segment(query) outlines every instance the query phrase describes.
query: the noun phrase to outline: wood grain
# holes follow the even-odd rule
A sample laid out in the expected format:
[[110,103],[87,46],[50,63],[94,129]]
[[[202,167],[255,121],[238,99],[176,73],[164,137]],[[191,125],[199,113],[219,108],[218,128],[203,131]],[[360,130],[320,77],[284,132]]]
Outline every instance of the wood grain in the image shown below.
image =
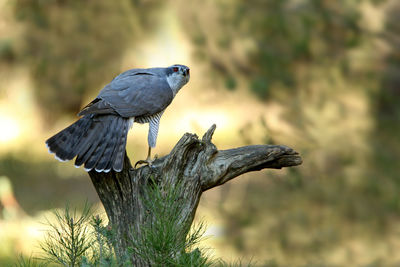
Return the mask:
[[[259,145],[247,146],[225,150],[218,150],[211,140],[217,126],[213,125],[200,140],[195,134],[185,133],[169,154],[155,161],[152,167],[146,166],[137,169],[133,169],[128,157],[126,155],[122,172],[99,173],[95,171],[88,172],[90,177],[103,204],[109,219],[109,225],[115,231],[117,241],[115,248],[118,257],[123,257],[128,246],[132,231],[140,233],[141,226],[145,224],[147,220],[151,220],[151,214],[144,214],[146,210],[142,201],[144,197],[143,187],[152,180],[162,185],[173,185],[179,182],[184,183],[185,189],[181,196],[184,200],[180,215],[182,223],[189,232],[202,192],[223,184],[244,173],[270,168],[277,169],[300,165],[302,160],[299,154],[291,148],[281,145]],[[149,262],[142,262],[138,259],[132,258],[133,266],[150,266]]]

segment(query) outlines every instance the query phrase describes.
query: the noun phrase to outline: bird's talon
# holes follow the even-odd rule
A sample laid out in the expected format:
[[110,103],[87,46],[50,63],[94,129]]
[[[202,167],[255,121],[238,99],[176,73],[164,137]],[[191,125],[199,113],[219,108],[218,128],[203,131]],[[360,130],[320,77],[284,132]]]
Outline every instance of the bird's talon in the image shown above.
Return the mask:
[[140,164],[146,164],[150,167],[152,167],[153,160],[147,159],[145,160],[140,160],[136,162],[134,167],[136,170],[136,166]]

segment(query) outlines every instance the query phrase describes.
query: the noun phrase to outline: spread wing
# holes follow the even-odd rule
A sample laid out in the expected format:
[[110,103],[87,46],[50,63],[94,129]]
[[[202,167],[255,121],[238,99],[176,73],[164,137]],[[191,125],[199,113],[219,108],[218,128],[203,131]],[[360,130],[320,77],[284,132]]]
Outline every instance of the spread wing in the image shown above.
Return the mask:
[[109,84],[105,86],[94,101],[93,101],[80,112],[79,115],[84,115],[92,113],[101,114],[111,114],[116,113],[124,117],[149,116],[157,113],[165,109],[171,102],[173,98],[173,94],[166,79],[150,72],[147,72],[143,70],[131,70],[133,71],[128,71],[118,76]]

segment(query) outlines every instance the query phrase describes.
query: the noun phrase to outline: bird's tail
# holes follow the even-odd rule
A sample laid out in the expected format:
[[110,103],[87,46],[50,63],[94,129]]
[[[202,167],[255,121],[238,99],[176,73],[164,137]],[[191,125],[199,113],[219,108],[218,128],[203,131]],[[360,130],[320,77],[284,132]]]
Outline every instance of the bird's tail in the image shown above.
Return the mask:
[[127,136],[129,128],[129,119],[114,115],[95,115],[91,114],[85,116],[47,140],[46,143],[50,153],[54,153],[56,158],[61,161],[71,160],[76,156],[75,166],[78,167],[83,164],[86,171],[94,169],[99,172],[108,172],[112,169],[118,172],[122,170],[123,166]]

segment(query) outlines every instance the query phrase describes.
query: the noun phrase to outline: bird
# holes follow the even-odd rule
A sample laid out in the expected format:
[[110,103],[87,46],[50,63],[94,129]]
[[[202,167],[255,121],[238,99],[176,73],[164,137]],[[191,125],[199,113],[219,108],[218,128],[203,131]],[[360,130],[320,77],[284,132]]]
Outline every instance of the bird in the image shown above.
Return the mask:
[[134,123],[149,123],[148,140],[148,153],[146,159],[138,161],[135,165],[146,163],[150,166],[152,165],[151,150],[156,144],[161,116],[179,91],[190,79],[190,68],[178,63],[168,67],[130,69],[118,75],[100,91],[96,98],[87,105],[78,113],[80,117],[77,121],[48,139],[45,143],[50,153],[55,154],[55,158],[60,161],[69,161],[76,157],[74,166],[78,168],[83,164],[86,171],[107,172],[113,171],[122,172],[128,131],[132,128]]

